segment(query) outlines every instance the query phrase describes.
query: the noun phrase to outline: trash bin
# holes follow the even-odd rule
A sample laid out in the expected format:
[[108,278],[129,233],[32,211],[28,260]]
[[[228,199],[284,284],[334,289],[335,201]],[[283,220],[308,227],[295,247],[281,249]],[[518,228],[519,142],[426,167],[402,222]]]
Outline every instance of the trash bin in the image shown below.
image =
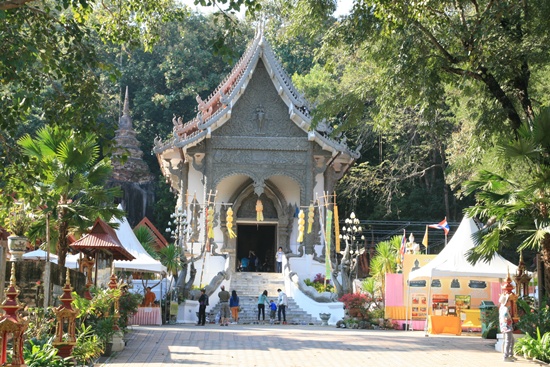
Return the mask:
[[496,306],[493,301],[482,301],[480,307],[480,318],[481,324],[482,338],[491,339],[496,339],[496,335],[498,330],[498,314],[495,314],[495,310]]

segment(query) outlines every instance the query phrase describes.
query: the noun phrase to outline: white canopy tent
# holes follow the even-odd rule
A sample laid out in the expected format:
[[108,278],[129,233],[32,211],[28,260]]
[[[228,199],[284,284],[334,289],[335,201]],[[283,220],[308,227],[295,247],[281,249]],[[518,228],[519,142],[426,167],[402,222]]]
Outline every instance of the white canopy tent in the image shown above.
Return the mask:
[[[26,254],[21,255],[24,260],[45,260],[47,256],[47,252],[41,249],[36,250],[24,253]],[[57,255],[50,253],[49,258],[51,262],[57,262]]]
[[[429,278],[428,285],[428,304],[431,304],[432,279],[445,277],[496,278],[501,279],[517,272],[517,266],[496,253],[489,262],[479,260],[475,265],[470,264],[467,259],[467,252],[476,246],[471,236],[480,230],[473,219],[465,216],[459,226],[457,230],[445,248],[432,260],[427,264],[419,269],[410,272],[408,278],[407,286],[409,294],[407,298],[407,303],[409,302],[410,294],[410,281],[419,278]],[[427,336],[428,328],[428,317],[426,320],[425,331]],[[409,319],[409,315],[407,311],[407,324]]]
[[113,217],[112,222],[118,223],[119,227],[116,231],[117,236],[126,250],[136,258],[131,261],[114,260],[115,269],[121,270],[138,271],[159,273],[166,272],[166,267],[161,264],[160,261],[154,259],[147,253],[135,235],[126,218],[119,220]]
[[424,266],[416,270],[409,273],[408,279],[411,280],[423,277],[427,278],[436,277],[474,277],[497,278],[506,278],[508,273],[512,274],[516,273],[517,266],[496,253],[490,262],[480,261],[473,265],[468,262],[467,257],[467,252],[475,246],[471,236],[479,230],[473,219],[468,217],[464,217],[456,232],[447,245],[434,259]]
[[[23,260],[32,260],[45,261],[47,256],[47,252],[41,249],[36,249],[38,250],[31,251],[22,255]],[[74,255],[68,253],[65,260],[65,267],[72,269],[78,269],[78,262],[79,256],[78,254]],[[58,259],[57,255],[50,253],[49,256],[49,261],[53,263],[57,263]]]

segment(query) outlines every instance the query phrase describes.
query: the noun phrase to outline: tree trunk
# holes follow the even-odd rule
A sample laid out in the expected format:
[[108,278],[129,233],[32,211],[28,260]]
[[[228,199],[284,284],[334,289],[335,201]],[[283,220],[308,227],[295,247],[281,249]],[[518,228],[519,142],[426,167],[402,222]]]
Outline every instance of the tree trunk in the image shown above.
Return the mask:
[[493,75],[484,67],[479,67],[478,74],[480,78],[485,84],[493,96],[499,103],[504,110],[507,116],[511,123],[512,129],[515,134],[521,125],[522,121],[512,101],[506,94],[499,83]]
[[544,287],[543,288],[541,294],[539,294],[539,299],[545,298],[548,293],[550,289],[550,234],[546,234],[542,241],[541,251],[543,268],[543,275],[544,279],[537,280],[542,283]]
[[56,249],[57,254],[58,258],[58,265],[65,266],[66,256],[68,252],[69,245],[68,244],[68,222],[62,221],[59,226],[58,235],[58,239]]

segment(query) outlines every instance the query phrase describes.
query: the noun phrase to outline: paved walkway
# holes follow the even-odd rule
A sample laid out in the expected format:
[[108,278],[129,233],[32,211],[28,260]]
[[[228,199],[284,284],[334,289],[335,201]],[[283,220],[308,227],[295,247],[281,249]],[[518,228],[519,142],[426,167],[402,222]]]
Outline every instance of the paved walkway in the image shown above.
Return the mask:
[[441,367],[463,367],[476,366],[493,367],[514,365],[534,367],[539,364],[520,358],[515,363],[503,362],[502,354],[494,350],[495,340],[482,339],[479,335],[467,336],[441,335],[425,337],[423,331],[365,330],[339,329],[333,327],[280,325],[232,325],[225,327],[214,325],[199,327],[192,325],[147,326],[134,327],[127,337],[127,344],[124,350],[116,353],[100,365],[106,367],[166,367],[184,364],[191,366],[296,367],[326,367],[349,366],[388,367],[428,366]]

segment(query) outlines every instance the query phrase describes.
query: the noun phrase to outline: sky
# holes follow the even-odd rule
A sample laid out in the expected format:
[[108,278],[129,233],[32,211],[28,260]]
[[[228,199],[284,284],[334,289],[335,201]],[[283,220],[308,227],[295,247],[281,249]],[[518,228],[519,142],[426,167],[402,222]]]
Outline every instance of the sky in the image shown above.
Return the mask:
[[[337,3],[337,9],[334,15],[337,16],[348,14],[351,9],[353,5],[353,0],[338,0]],[[205,9],[204,7],[196,6],[194,4],[194,0],[182,0],[183,3],[189,6],[193,9],[197,9],[200,11]],[[243,10],[242,12],[241,10],[241,15],[244,14]]]

